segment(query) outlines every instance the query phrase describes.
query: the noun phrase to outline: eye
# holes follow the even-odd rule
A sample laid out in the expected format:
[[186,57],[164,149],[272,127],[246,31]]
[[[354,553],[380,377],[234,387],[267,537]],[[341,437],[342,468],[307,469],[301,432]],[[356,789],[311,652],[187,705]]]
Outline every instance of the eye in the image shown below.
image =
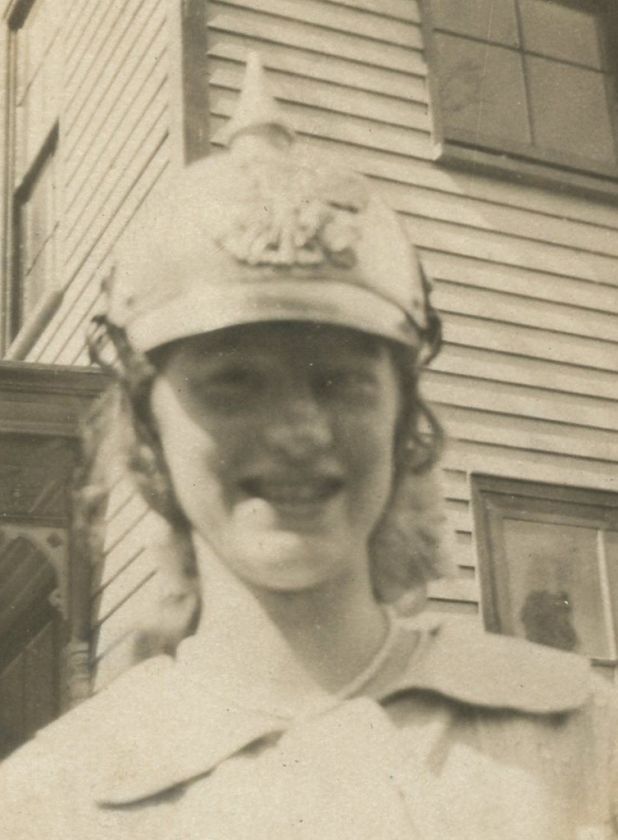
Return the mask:
[[317,379],[317,387],[320,393],[327,397],[334,398],[359,398],[374,395],[376,388],[376,379],[370,372],[362,370],[342,368],[344,369],[335,369],[323,372]]
[[238,366],[234,366],[217,371],[208,377],[206,382],[206,386],[218,387],[241,388],[249,389],[257,386],[260,376],[257,371]]
[[266,388],[265,378],[262,372],[250,366],[230,365],[215,369],[192,383],[192,390],[195,398],[210,409],[221,411],[233,411],[244,410],[253,404],[264,392]]

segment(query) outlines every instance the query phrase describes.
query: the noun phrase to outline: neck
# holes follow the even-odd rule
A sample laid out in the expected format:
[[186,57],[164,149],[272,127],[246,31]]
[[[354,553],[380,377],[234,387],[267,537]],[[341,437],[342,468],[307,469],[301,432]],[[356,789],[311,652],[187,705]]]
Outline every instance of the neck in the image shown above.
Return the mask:
[[360,580],[332,582],[322,588],[298,592],[280,592],[254,588],[239,580],[198,540],[196,544],[202,580],[202,617],[193,644],[199,649],[200,671],[208,674],[211,689],[215,683],[219,691],[247,699],[247,692],[253,697],[256,705],[297,713],[343,688],[368,664],[382,644],[386,631],[384,611],[373,597],[369,580]]

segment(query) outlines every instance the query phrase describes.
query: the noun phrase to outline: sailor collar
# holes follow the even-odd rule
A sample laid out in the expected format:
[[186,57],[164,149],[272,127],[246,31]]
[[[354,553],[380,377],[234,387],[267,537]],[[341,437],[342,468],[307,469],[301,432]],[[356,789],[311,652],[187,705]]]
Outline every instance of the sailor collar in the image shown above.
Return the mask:
[[[206,773],[251,744],[268,737],[281,735],[297,723],[281,716],[243,707],[240,703],[209,696],[205,683],[187,678],[186,664],[181,668],[168,657],[158,657],[134,668],[77,712],[90,721],[86,729],[93,726],[105,760],[100,761],[100,777],[95,784],[95,800],[103,807],[121,806],[149,798]],[[393,650],[415,650],[397,678],[369,685],[364,697],[341,700],[337,703],[384,705],[391,698],[415,692],[429,692],[467,706],[543,716],[569,712],[583,706],[591,692],[590,667],[584,658],[507,637],[485,633],[467,621],[409,620],[400,623]]]

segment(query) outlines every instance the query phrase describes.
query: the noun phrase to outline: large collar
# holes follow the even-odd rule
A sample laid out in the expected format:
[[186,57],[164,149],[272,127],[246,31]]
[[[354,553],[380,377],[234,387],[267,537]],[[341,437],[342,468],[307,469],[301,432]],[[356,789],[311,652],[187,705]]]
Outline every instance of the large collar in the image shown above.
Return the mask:
[[[203,683],[187,678],[187,671],[162,656],[134,669],[77,711],[77,726],[92,749],[92,740],[101,745],[93,796],[101,805],[121,805],[145,799],[207,772],[227,758],[266,736],[281,734],[292,725],[286,719],[256,711],[210,696]],[[539,716],[571,711],[583,705],[591,692],[588,663],[579,657],[506,637],[484,633],[466,620],[446,621],[402,621],[394,645],[391,659],[404,651],[414,651],[395,677],[375,681],[369,692],[377,702],[386,703],[390,697],[416,691],[429,692],[474,707],[511,710]],[[70,731],[75,732],[75,720]]]

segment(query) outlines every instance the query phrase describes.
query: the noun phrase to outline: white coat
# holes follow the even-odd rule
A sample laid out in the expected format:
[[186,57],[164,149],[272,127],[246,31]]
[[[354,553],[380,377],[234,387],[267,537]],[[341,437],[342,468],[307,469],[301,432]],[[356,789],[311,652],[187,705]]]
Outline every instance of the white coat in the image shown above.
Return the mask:
[[588,664],[578,657],[509,638],[486,634],[465,622],[420,622],[402,620],[388,656],[361,696],[338,698],[301,720],[291,720],[244,706],[242,697],[226,698],[209,695],[208,678],[192,665],[190,653],[179,660],[159,656],[131,670],[110,687],[39,734],[0,767],[1,837],[13,840],[318,840],[596,840],[618,837],[618,705],[613,688],[592,676]]

